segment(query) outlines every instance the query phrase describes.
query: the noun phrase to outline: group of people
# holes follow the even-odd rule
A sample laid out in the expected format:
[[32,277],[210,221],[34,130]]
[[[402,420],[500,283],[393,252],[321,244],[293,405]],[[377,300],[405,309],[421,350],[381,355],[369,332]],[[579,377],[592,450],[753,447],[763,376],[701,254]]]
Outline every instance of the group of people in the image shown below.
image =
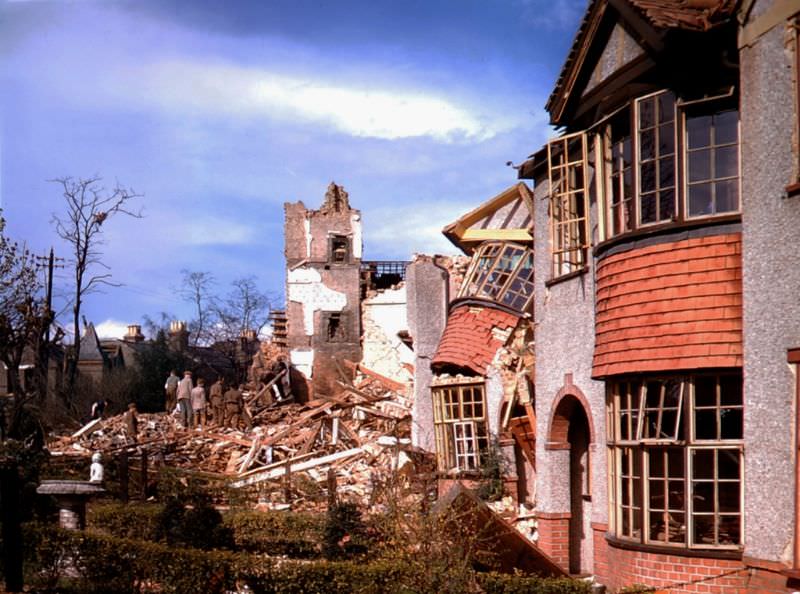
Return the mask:
[[171,413],[174,411],[178,413],[179,420],[185,429],[194,428],[199,429],[208,425],[210,412],[211,421],[216,425],[230,427],[238,429],[244,426],[248,428],[251,426],[250,419],[245,408],[243,397],[238,384],[234,382],[227,386],[221,377],[207,390],[204,378],[198,378],[196,385],[193,383],[191,371],[185,371],[182,379],[178,379],[177,372],[173,370],[165,382],[166,402],[166,410]]

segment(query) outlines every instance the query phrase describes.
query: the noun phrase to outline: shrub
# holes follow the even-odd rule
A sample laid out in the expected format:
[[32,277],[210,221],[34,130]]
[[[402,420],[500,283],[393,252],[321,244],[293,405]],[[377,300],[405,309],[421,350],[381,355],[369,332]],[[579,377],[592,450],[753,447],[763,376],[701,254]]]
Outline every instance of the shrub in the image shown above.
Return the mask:
[[156,519],[157,526],[156,533],[158,540],[163,540],[172,546],[183,546],[208,550],[216,548],[233,548],[233,530],[223,525],[222,514],[211,505],[210,498],[199,492],[195,492],[190,496],[188,505],[173,497],[168,500]]
[[486,594],[590,594],[591,586],[588,582],[566,578],[542,578],[520,575],[509,575],[497,573],[477,574],[479,584]]
[[345,502],[333,505],[328,511],[326,519],[322,551],[325,558],[331,560],[351,558],[366,552],[366,528],[359,510],[355,503]]

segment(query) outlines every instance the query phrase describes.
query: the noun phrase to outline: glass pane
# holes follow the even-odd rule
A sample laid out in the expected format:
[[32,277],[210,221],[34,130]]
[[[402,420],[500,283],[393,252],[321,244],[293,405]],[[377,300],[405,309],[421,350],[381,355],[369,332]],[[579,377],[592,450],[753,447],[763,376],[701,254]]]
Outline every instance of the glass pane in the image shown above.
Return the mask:
[[709,409],[707,410],[699,410],[695,411],[695,438],[699,440],[715,440],[718,438],[717,427],[717,409]]
[[719,512],[736,513],[740,511],[740,482],[722,482],[718,484],[719,496]]
[[670,123],[659,127],[659,155],[663,156],[674,153],[674,126]]
[[740,375],[729,376],[720,376],[720,390],[721,404],[730,406],[742,404],[742,379]]
[[640,201],[640,211],[641,223],[650,223],[656,221],[656,198],[655,194],[649,194],[647,195],[642,195]]
[[715,131],[715,143],[719,144],[734,143],[738,142],[738,111],[734,110],[730,110],[717,114],[714,121]]
[[689,196],[689,216],[695,216],[706,214],[710,214],[712,211],[711,188],[711,184],[710,183],[690,185],[688,188]]
[[667,534],[664,520],[665,514],[662,512],[652,512],[648,515],[650,516],[649,524],[650,528],[649,535],[649,540],[666,541],[667,539]]
[[675,211],[674,190],[668,190],[660,192],[659,203],[659,220],[670,220],[674,215]]
[[692,451],[692,458],[693,478],[698,479],[712,479],[714,476],[714,455],[715,451],[710,449],[697,449]]
[[626,166],[630,165],[632,161],[631,154],[631,141],[629,136],[622,142],[622,156],[624,163]]
[[691,151],[688,155],[688,176],[689,182],[705,181],[711,179],[711,149]]
[[666,504],[664,482],[661,480],[651,480],[649,483],[650,503],[650,507],[656,509],[666,509]]
[[693,508],[695,512],[713,512],[715,507],[714,502],[714,482],[692,482],[692,494]]
[[654,105],[654,101],[651,97],[650,99],[646,99],[639,102],[639,122],[641,128],[652,127],[654,124],[654,115],[653,111]]
[[704,516],[694,515],[693,518],[694,527],[693,542],[696,544],[714,544],[714,516]]
[[740,477],[740,465],[739,450],[723,449],[718,451],[718,474],[720,479],[731,479],[738,480]]
[[669,542],[685,542],[686,535],[685,514],[681,513],[671,513],[669,516]]
[[688,117],[686,121],[688,142],[688,148],[691,149],[709,146],[711,142],[711,116],[701,116],[699,117]]
[[721,439],[741,439],[743,436],[743,413],[741,409],[723,409],[720,411],[721,423]]
[[630,535],[630,525],[629,514],[628,510],[623,510],[622,515],[622,533],[625,535]]
[[658,118],[659,123],[669,122],[674,119],[674,98],[671,92],[666,92],[657,96],[658,103],[659,119]]
[[640,133],[640,158],[643,160],[650,160],[655,158],[655,130],[645,130]]
[[684,477],[684,450],[680,449],[670,449],[668,452],[668,471],[670,477]]
[[720,516],[718,531],[719,533],[719,544],[726,545],[733,545],[740,544],[741,540],[741,523],[740,516]]
[[660,188],[665,188],[675,186],[674,171],[674,161],[672,157],[659,159],[659,180]]
[[655,450],[651,451],[649,460],[650,466],[650,477],[665,477],[664,454],[663,450]]
[[717,402],[716,397],[716,378],[707,376],[697,376],[694,380],[694,402],[696,407],[712,406],[716,406]]
[[734,146],[720,147],[715,150],[715,162],[714,177],[718,178],[734,177],[738,175],[738,146]]
[[671,480],[669,483],[669,492],[668,501],[669,509],[676,510],[680,510],[685,509],[685,497],[684,493],[685,489],[685,484],[683,481]]
[[739,210],[738,199],[738,179],[733,179],[715,183],[716,203],[716,213],[733,212]]

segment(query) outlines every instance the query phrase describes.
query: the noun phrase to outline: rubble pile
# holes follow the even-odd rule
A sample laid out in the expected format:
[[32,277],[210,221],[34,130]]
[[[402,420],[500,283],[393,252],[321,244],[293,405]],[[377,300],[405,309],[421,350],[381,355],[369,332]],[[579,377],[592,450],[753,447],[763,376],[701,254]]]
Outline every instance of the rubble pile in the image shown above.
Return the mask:
[[[356,382],[340,381],[341,390],[336,396],[318,398],[303,404],[275,402],[265,406],[259,404],[258,393],[245,393],[246,408],[253,426],[244,430],[221,427],[212,422],[202,429],[183,429],[174,416],[163,413],[139,414],[139,431],[135,440],[127,433],[123,415],[91,422],[72,435],[54,438],[47,446],[54,457],[84,457],[87,461],[94,452],[101,452],[106,460],[124,451],[137,455],[145,452],[152,468],[163,466],[220,477],[233,489],[252,487],[271,496],[262,505],[280,507],[290,504],[294,509],[317,509],[325,493],[334,487],[338,495],[367,506],[376,484],[393,472],[429,463],[424,453],[410,445],[411,403],[404,394],[404,386],[363,368]],[[303,483],[315,485],[316,497],[300,492]],[[283,501],[274,501],[277,492]],[[301,475],[311,480],[298,480]]]

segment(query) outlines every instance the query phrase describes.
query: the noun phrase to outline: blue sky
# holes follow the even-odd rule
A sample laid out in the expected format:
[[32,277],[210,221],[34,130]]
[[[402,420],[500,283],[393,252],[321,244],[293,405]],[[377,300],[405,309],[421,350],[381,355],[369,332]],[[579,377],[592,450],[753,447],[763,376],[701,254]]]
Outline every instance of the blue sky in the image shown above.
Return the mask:
[[283,298],[283,202],[299,200],[318,208],[330,180],[344,185],[364,219],[365,259],[407,259],[415,252],[451,253],[453,249],[439,233],[443,226],[517,180],[507,161],[520,162],[551,134],[543,106],[564,59],[585,6],[584,0],[441,0],[382,2],[377,0],[217,2],[208,0],[94,1],[0,0],[0,200],[10,235],[41,252],[53,245],[64,256],[49,219],[64,207],[60,191],[48,178],[100,176],[142,192],[143,220],[117,218],[105,226],[105,261],[122,287],[88,298],[84,314],[110,334],[117,327],[163,311],[185,318],[190,310],[176,294],[181,269],[213,272],[222,292],[232,279],[254,274],[262,289]]

